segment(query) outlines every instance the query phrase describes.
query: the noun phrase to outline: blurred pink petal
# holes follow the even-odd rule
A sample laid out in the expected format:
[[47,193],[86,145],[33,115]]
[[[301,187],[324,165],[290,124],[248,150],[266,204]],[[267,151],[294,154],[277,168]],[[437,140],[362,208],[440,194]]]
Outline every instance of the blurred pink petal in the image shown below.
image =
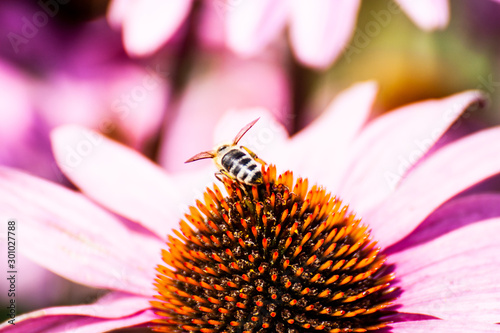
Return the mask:
[[417,1],[411,0],[396,0],[396,1],[406,13],[421,29],[429,31],[439,29],[443,29],[448,25],[449,19],[449,5],[448,0],[421,0]]
[[[151,295],[152,291],[151,280],[154,275],[154,266],[162,243],[157,239],[130,232],[120,220],[94,204],[80,194],[49,182],[6,168],[0,167],[0,210],[5,221],[9,218],[6,214],[14,216],[24,225],[19,241],[23,246],[19,248],[22,253],[34,261],[58,274],[76,282],[95,287],[115,289],[143,295]],[[141,246],[141,254],[136,251],[142,242],[149,246]],[[40,241],[42,237],[49,241]]]
[[497,308],[500,301],[500,285],[491,282],[496,280],[500,272],[500,244],[495,236],[500,233],[500,217],[466,226],[426,243],[399,253],[392,254],[390,260],[397,263],[397,270],[403,291],[398,300],[401,306],[400,312],[423,313],[443,319],[450,320],[468,320],[489,323],[500,322],[500,313]]
[[177,220],[179,209],[175,189],[171,179],[164,171],[138,153],[97,133],[75,125],[67,125],[58,128],[52,132],[53,149],[58,164],[67,177],[85,193],[111,210],[127,218],[144,226],[163,238],[169,233],[174,225],[168,222]]
[[461,319],[456,321],[440,320],[426,320],[402,322],[391,324],[394,330],[394,333],[430,333],[428,332],[437,333],[465,333],[463,332],[472,333],[489,333],[500,332],[500,325],[479,323]]
[[226,40],[229,47],[234,51],[244,56],[252,56],[262,51],[267,44],[272,40],[283,30],[288,12],[288,5],[287,1],[281,0],[254,0],[250,1],[237,1],[233,4],[231,0],[225,4],[226,8],[219,9],[220,15],[226,15]]
[[[442,148],[429,157],[411,171],[398,188],[370,213],[365,214],[365,219],[373,228],[374,236],[384,248],[404,237],[416,227],[433,211],[447,200],[464,190],[487,178],[496,174],[500,171],[500,146],[490,144],[500,141],[500,127],[481,131],[463,138]],[[478,161],[487,161],[479,164]]]
[[351,148],[352,163],[340,187],[340,194],[362,215],[383,201],[395,188],[411,167],[419,161],[469,105],[483,101],[483,95],[477,91],[470,91],[439,100],[431,100],[412,104],[378,117],[369,123]]
[[[353,141],[369,117],[378,88],[374,82],[367,82],[353,85],[336,96],[324,112],[308,126],[291,138],[291,151],[310,151],[307,159],[296,159],[292,153],[288,158],[295,163],[289,167],[303,176],[307,176],[310,180],[323,184],[335,193],[338,189],[339,183],[345,175],[344,173],[347,166],[346,160]],[[330,171],[325,175],[323,168],[327,164]],[[328,145],[328,154],[324,149]]]
[[200,17],[196,28],[196,32],[200,47],[205,50],[215,49],[216,50],[223,50],[226,46],[224,24],[225,26],[225,21],[223,18],[226,14],[225,8],[231,8],[226,5],[225,0],[220,1],[200,2]]
[[12,68],[6,64],[0,62],[0,90],[2,93],[0,100],[0,134],[2,137],[2,144],[5,144],[7,140],[18,140],[18,135],[23,133],[28,127],[31,121],[32,113],[32,106],[30,102],[30,81],[21,73]]
[[127,16],[128,10],[129,10],[128,6],[130,3],[130,1],[124,0],[111,0],[108,6],[107,13],[107,20],[111,27],[115,29],[119,29],[123,24]]
[[298,60],[306,65],[317,68],[326,68],[337,58],[351,38],[354,33],[359,8],[361,0],[317,0],[313,1],[301,0],[293,0],[291,3],[291,10],[290,35],[292,46]]
[[21,73],[0,61],[0,141],[2,145],[0,152],[0,163],[4,165],[15,165],[17,157],[22,152],[18,152],[19,148],[16,144],[21,142],[24,143],[27,134],[31,129],[33,118],[34,108],[30,101],[31,97],[31,85],[29,80]]
[[108,10],[108,19],[111,25],[115,27],[121,25],[123,30],[123,39],[125,48],[130,55],[139,56],[144,56],[155,52],[167,41],[171,38],[188,15],[192,2],[191,0],[173,0],[169,1],[155,0],[147,0],[132,2],[121,0],[112,1]]
[[[214,141],[213,130],[220,116],[230,109],[238,109],[252,107],[263,107],[269,109],[281,121],[286,122],[290,116],[290,94],[287,79],[281,68],[275,62],[255,61],[242,61],[229,57],[224,62],[214,64],[214,68],[210,68],[204,75],[192,80],[181,97],[175,111],[175,117],[168,120],[168,126],[164,134],[159,161],[169,172],[196,170],[209,164],[207,160],[198,163],[184,164],[185,160],[199,152],[212,149]],[[230,138],[225,136],[224,140],[231,140],[240,128],[231,127],[227,129],[232,133]],[[238,124],[242,126],[246,124]]]

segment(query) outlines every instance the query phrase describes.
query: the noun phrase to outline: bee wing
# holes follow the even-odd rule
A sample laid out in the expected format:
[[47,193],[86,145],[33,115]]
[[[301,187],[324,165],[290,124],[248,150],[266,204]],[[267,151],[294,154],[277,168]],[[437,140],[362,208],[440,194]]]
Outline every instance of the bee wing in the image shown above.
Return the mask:
[[260,118],[261,117],[259,117],[241,129],[233,141],[233,145],[236,145],[240,140],[246,133]]
[[205,151],[207,152],[202,152],[197,154],[185,161],[185,163],[188,163],[202,159],[212,158],[216,156],[215,155],[214,153],[210,151]]

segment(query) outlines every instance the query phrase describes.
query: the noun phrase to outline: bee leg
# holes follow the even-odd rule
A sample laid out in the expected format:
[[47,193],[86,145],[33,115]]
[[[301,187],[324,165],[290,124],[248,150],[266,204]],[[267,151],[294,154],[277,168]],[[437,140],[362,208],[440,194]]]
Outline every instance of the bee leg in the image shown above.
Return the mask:
[[219,181],[223,182],[223,179],[220,177],[224,176],[231,179],[235,179],[235,178],[231,176],[228,172],[224,170],[220,170],[220,172],[216,173],[215,172],[215,176]]
[[266,165],[267,163],[261,159],[252,151],[246,147],[245,146],[241,146],[241,148],[242,148],[248,152],[251,156],[253,158],[259,163],[263,165]]

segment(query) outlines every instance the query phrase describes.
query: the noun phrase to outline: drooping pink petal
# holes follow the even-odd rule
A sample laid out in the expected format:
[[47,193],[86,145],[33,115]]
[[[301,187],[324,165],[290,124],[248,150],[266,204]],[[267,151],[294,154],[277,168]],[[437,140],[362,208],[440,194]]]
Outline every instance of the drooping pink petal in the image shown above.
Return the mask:
[[430,100],[409,105],[379,117],[369,123],[351,148],[351,162],[340,186],[340,193],[356,212],[363,215],[371,208],[379,204],[392,192],[411,167],[419,161],[457,118],[469,105],[483,101],[483,97],[478,91],[470,91],[439,100]]
[[135,232],[132,225],[127,227],[123,222],[96,205],[80,194],[57,185],[8,168],[0,168],[0,213],[3,220],[16,218],[22,230],[19,234],[18,242],[24,245],[18,249],[30,259],[52,271],[70,280],[90,286],[125,291],[141,295],[150,295],[152,291],[152,280],[155,275],[154,267],[159,262],[160,250],[163,245],[159,239],[142,233]]
[[500,195],[495,193],[479,193],[456,198],[449,201],[444,204],[435,211],[411,233],[406,237],[384,251],[387,253],[394,253],[422,243],[427,242],[451,231],[472,223],[496,217],[500,217]]
[[293,0],[291,3],[291,11],[290,34],[292,46],[298,60],[306,65],[318,68],[326,68],[335,60],[342,51],[354,33],[357,16],[361,1],[357,0],[317,0],[313,1],[301,0]]
[[29,319],[39,318],[44,316],[67,315],[75,315],[104,318],[117,318],[127,316],[150,308],[149,299],[146,297],[119,292],[111,292],[100,298],[95,302],[91,304],[67,306],[52,307],[34,311],[17,317],[16,321],[20,322]]
[[[176,109],[175,116],[169,119],[167,128],[164,133],[161,149],[160,163],[170,172],[180,172],[197,170],[210,163],[202,161],[185,165],[184,161],[202,151],[212,150],[214,143],[214,128],[219,118],[227,111],[233,109],[239,109],[259,106],[271,110],[275,117],[281,121],[290,120],[290,95],[287,78],[278,64],[271,62],[252,60],[241,61],[228,56],[223,62],[213,64],[213,67],[202,75],[191,80],[180,100]],[[235,123],[227,126],[228,137],[221,136],[224,141],[231,141],[243,124]]]
[[59,166],[69,179],[73,182],[86,194],[111,210],[127,218],[144,226],[164,238],[177,223],[180,207],[178,203],[175,188],[169,176],[160,168],[135,151],[104,137],[93,131],[74,125],[66,125],[53,130],[51,137],[55,156]]
[[156,51],[174,34],[186,17],[191,7],[192,0],[174,0],[170,1],[154,0],[148,0],[133,2],[129,2],[116,0],[112,2],[108,11],[108,19],[113,26],[117,26],[121,23],[123,30],[123,38],[125,48],[129,54],[139,56],[144,56],[152,53]]
[[[316,120],[291,138],[289,153],[283,155],[289,159],[289,167],[303,177],[307,177],[314,182],[325,185],[329,190],[334,192],[338,189],[340,181],[344,176],[347,165],[346,161],[351,143],[369,117],[377,91],[377,85],[372,81],[355,85],[339,94]],[[296,158],[298,153],[305,154],[308,158]],[[328,172],[324,172],[327,165]]]
[[500,322],[500,287],[497,282],[500,271],[500,243],[497,236],[500,232],[500,218],[495,218],[463,227],[424,244],[390,256],[390,260],[396,264],[396,271],[403,291],[397,302],[402,306],[397,311],[424,314],[447,320],[467,320],[488,323],[495,323]]
[[12,325],[7,322],[0,326],[0,332],[4,333],[31,332],[35,333],[78,332],[101,332],[109,330],[133,326],[149,322],[158,317],[150,310],[150,306],[147,298],[139,296],[130,295],[122,293],[111,293],[100,299],[94,304],[70,306],[53,307],[39,310],[19,316],[15,318],[15,325]]
[[157,318],[151,309],[127,317],[112,319],[107,319],[79,316],[51,316],[30,320],[14,326],[10,325],[0,330],[3,333],[23,333],[27,332],[34,333],[52,333],[71,332],[86,333],[105,332],[117,329],[137,326],[146,324]]
[[409,0],[396,0],[409,17],[422,29],[428,31],[445,28],[448,24],[449,20],[449,7],[448,0],[421,0],[417,1]]
[[394,333],[430,333],[428,332],[437,333],[489,333],[500,332],[500,325],[481,323],[463,320],[452,321],[446,320],[422,320],[418,321],[410,321],[391,324]]
[[225,21],[226,42],[229,48],[240,55],[247,56],[252,56],[263,50],[279,33],[283,29],[288,12],[288,5],[287,1],[281,0],[254,0],[250,1],[216,1],[215,4],[219,6],[216,10]]
[[483,180],[500,172],[500,146],[491,143],[500,141],[500,127],[481,131],[468,136],[442,148],[429,157],[411,171],[397,189],[378,206],[365,215],[365,221],[371,225],[375,239],[385,248],[403,238],[412,231],[439,206],[457,194]]

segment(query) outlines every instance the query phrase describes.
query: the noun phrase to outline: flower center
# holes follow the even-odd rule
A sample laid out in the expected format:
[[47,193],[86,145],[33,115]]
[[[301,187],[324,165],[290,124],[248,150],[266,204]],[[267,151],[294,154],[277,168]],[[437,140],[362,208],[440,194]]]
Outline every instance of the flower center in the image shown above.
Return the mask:
[[155,284],[159,293],[152,305],[161,318],[155,321],[153,330],[161,332],[288,332],[362,332],[379,329],[387,324],[383,319],[386,309],[394,298],[392,284],[395,275],[388,272],[384,257],[369,236],[369,232],[341,201],[327,193],[323,188],[315,186],[308,190],[308,180],[297,179],[294,184],[292,172],[286,172],[277,178],[275,168],[271,166],[263,171],[263,185],[249,186],[227,178],[223,180],[228,196],[224,197],[216,186],[207,190],[204,196],[205,203],[197,201],[180,225],[181,232],[175,231],[177,238],[169,237],[169,250],[162,253],[166,266],[156,267],[159,274]]

